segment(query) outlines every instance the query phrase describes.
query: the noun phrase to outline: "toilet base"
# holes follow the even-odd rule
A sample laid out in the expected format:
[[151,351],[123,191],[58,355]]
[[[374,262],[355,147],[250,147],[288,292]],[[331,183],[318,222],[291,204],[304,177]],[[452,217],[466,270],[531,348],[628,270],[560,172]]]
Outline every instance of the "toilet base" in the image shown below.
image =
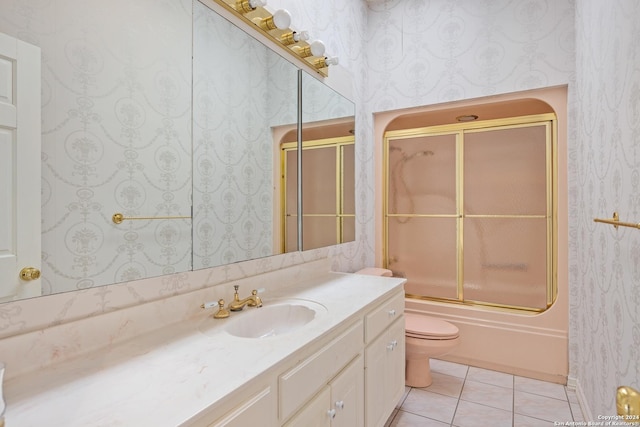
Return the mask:
[[422,388],[430,386],[432,383],[432,377],[430,369],[430,362],[429,358],[422,358],[418,359],[406,359],[405,374],[405,385],[412,387]]

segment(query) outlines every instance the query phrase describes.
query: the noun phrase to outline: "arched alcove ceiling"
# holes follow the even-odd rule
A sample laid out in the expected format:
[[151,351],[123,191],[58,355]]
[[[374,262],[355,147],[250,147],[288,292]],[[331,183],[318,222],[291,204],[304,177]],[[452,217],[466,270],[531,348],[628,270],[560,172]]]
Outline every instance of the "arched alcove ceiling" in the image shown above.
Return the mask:
[[470,105],[462,105],[458,107],[451,107],[440,109],[435,108],[414,113],[409,112],[394,119],[389,123],[385,130],[389,131],[396,130],[417,128],[459,123],[456,117],[461,116],[474,115],[478,116],[478,120],[487,120],[550,113],[554,112],[553,108],[545,102],[534,98],[523,98],[525,99],[512,100],[482,104]]

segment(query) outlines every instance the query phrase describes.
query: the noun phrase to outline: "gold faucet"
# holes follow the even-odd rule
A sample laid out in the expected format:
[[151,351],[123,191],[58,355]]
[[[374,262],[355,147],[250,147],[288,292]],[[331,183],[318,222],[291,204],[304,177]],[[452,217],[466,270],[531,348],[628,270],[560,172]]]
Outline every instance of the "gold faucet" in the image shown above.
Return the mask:
[[234,311],[241,311],[245,305],[252,307],[262,307],[262,300],[257,296],[258,291],[254,289],[249,297],[241,300],[239,298],[238,291],[239,287],[238,285],[234,285],[235,292],[234,296],[234,300],[229,305],[229,310]]

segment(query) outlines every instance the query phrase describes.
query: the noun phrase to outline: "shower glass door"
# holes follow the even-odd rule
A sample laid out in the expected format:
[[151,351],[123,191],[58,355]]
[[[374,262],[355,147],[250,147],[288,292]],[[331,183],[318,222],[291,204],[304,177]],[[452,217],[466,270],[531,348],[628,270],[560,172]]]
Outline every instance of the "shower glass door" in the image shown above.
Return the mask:
[[544,311],[555,299],[553,208],[553,141],[555,116],[549,114],[491,121],[387,132],[385,139],[385,266],[393,271],[394,275],[407,278],[405,290],[408,296],[531,311]]
[[449,299],[458,299],[458,273],[457,254],[458,226],[456,146],[459,134],[455,133],[399,137],[388,140],[387,197],[387,267],[393,271],[395,276],[407,277],[406,293]]
[[548,260],[551,224],[550,182],[547,155],[550,150],[551,128],[549,123],[467,131],[464,135],[463,156],[464,160],[463,223],[464,258],[463,291],[464,300],[516,307],[543,309],[547,307]]

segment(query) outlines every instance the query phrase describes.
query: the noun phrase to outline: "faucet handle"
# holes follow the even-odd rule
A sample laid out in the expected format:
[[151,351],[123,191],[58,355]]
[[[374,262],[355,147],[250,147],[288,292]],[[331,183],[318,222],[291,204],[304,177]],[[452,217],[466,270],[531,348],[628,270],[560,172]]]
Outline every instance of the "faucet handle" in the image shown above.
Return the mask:
[[230,315],[229,311],[224,308],[225,303],[224,300],[225,299],[221,299],[216,302],[206,302],[202,304],[201,303],[201,308],[205,309],[209,309],[215,307],[216,305],[218,306],[218,310],[212,317],[217,319],[226,318]]
[[200,305],[202,306],[199,306],[203,309],[209,309],[214,307],[219,304],[217,303],[219,302],[215,302],[211,301],[212,302],[206,302]]
[[220,299],[218,302],[218,311],[212,316],[216,319],[226,318],[229,317],[230,313],[226,308],[225,310],[225,303],[224,299]]

